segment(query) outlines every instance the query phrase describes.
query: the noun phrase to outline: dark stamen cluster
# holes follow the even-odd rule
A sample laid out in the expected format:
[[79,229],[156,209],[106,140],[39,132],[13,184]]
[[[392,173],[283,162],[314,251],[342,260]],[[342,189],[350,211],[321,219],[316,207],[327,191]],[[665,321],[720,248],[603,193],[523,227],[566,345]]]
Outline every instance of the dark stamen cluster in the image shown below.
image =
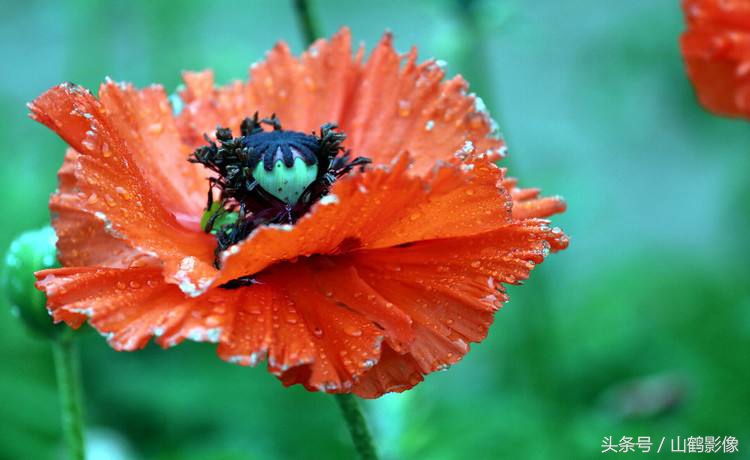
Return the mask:
[[[284,130],[275,115],[268,119],[259,119],[257,112],[253,118],[245,118],[240,127],[241,136],[234,138],[230,129],[219,127],[216,132],[217,143],[205,136],[209,145],[197,149],[188,160],[194,163],[199,163],[218,174],[209,179],[206,214],[203,227],[206,232],[215,233],[217,240],[215,264],[219,268],[221,252],[243,240],[257,227],[268,224],[293,224],[308,211],[313,204],[328,193],[331,186],[336,180],[356,167],[363,167],[371,161],[367,158],[358,157],[350,161],[350,155],[341,145],[346,137],[344,133],[335,131],[336,125],[329,122],[321,126],[319,135]],[[309,166],[317,165],[317,171],[314,178],[294,202],[286,201],[262,187],[256,175],[281,167],[280,160],[286,168],[292,168],[297,157]],[[263,124],[273,127],[273,131],[263,131]],[[214,189],[218,191],[218,201],[215,201]],[[262,171],[257,165],[262,161]]]

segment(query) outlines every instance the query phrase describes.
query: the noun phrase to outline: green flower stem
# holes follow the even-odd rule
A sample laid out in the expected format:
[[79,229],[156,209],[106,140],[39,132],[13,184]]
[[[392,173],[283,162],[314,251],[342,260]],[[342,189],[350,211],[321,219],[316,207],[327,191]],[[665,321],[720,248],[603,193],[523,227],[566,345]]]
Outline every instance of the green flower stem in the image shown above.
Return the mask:
[[62,424],[70,460],[85,460],[85,455],[83,414],[81,398],[81,386],[80,371],[78,359],[78,350],[71,333],[64,333],[51,341],[54,358],[62,416]]
[[321,31],[318,23],[313,16],[310,9],[310,3],[306,0],[293,0],[294,9],[307,46],[311,45],[316,39],[321,37]]
[[377,454],[365,419],[360,408],[356,396],[349,394],[336,394],[335,396],[340,408],[346,422],[356,449],[361,460],[377,460]]

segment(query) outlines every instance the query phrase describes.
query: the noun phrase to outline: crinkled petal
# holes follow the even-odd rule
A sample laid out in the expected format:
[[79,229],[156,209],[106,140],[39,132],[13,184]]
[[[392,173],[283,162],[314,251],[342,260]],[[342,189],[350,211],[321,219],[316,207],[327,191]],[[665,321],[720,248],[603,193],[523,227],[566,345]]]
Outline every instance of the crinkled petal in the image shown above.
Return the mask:
[[173,346],[188,338],[192,340],[218,342],[227,326],[231,324],[233,311],[223,304],[206,297],[198,299],[186,297],[175,285],[163,282],[160,267],[119,268],[69,267],[42,271],[36,274],[38,281],[37,286],[47,294],[48,307],[55,321],[64,321],[73,327],[78,327],[86,318],[93,327],[108,339],[109,344],[115,349],[129,351],[143,348],[154,335],[158,342],[162,346]]
[[92,94],[80,87],[69,84],[63,84],[51,89],[30,104],[33,118],[52,129],[80,154],[76,161],[75,177],[81,211],[91,214],[103,222],[107,232],[127,241],[128,245],[143,253],[157,257],[164,265],[166,280],[180,284],[185,292],[197,292],[201,284],[212,278],[216,270],[212,267],[214,239],[195,226],[181,222],[145,177],[145,172],[138,165],[137,155],[133,152],[139,147],[129,143],[121,130],[126,128],[114,122],[109,112]]
[[403,392],[413,387],[425,379],[419,369],[419,365],[411,354],[399,354],[386,344],[383,348],[379,362],[357,381],[351,392],[363,398],[373,399],[391,392]]
[[85,202],[91,197],[77,190],[75,175],[79,155],[75,150],[68,148],[62,168],[58,172],[59,190],[50,198],[50,209],[52,216],[52,224],[58,237],[57,246],[57,257],[63,266],[102,266],[123,268],[132,265],[143,265],[154,263],[153,258],[129,246],[125,240],[117,238],[106,231],[104,223],[93,214],[84,210]]
[[485,337],[495,312],[507,298],[503,284],[516,284],[527,278],[531,269],[543,260],[550,250],[564,249],[567,245],[567,236],[549,228],[546,220],[528,219],[514,222],[494,231],[472,236],[419,242],[407,247],[378,249],[354,254],[349,258],[362,279],[385,299],[411,318],[415,337],[407,353],[388,355],[381,370],[380,363],[362,377],[353,391],[363,397],[377,397],[386,392],[407,390],[421,380],[421,375],[446,368],[460,360],[469,350],[469,343],[482,341]]
[[344,113],[351,101],[352,92],[360,71],[361,49],[353,58],[350,30],[343,29],[329,40],[318,40],[299,58],[292,55],[287,45],[282,42],[276,45],[268,54],[266,60],[251,67],[250,86],[259,104],[258,109],[262,115],[268,116],[275,113],[282,123],[285,129],[307,132],[316,130],[326,122],[343,123]]
[[100,87],[99,97],[111,123],[128,147],[135,161],[152,187],[159,195],[168,208],[185,219],[193,218],[198,223],[205,205],[208,173],[203,166],[186,161],[193,150],[181,142],[172,112],[172,108],[162,86],[154,85],[138,91],[132,84],[116,83],[109,80]]
[[193,149],[206,144],[205,135],[214,138],[217,126],[231,127],[238,136],[240,123],[245,117],[250,116],[257,111],[258,102],[252,93],[247,83],[236,81],[219,88],[215,87],[213,72],[209,70],[197,72],[183,72],[183,78],[186,88],[180,93],[184,106],[178,115],[176,121],[183,143]]
[[391,34],[386,34],[367,60],[341,126],[349,137],[348,147],[356,154],[369,157],[378,163],[386,163],[406,150],[414,159],[414,173],[427,173],[437,160],[445,160],[472,153],[486,154],[490,160],[498,160],[504,149],[504,144],[496,134],[496,129],[483,104],[474,94],[467,94],[468,84],[459,76],[444,82],[445,72],[433,59],[418,65],[416,52],[413,48],[402,67],[403,57],[395,51]]
[[238,133],[241,121],[257,111],[261,117],[269,117],[275,113],[282,122],[284,129],[308,132],[319,129],[323,123],[340,121],[360,70],[359,63],[361,52],[356,57],[352,57],[351,35],[348,29],[343,29],[329,40],[318,40],[299,58],[293,56],[285,42],[278,43],[268,54],[266,60],[252,66],[250,82],[235,82],[223,87],[215,88],[213,74],[209,71],[184,73],[185,89],[181,94],[186,106],[177,119],[184,141],[196,147],[204,143],[203,134],[213,136],[217,125],[229,127]]
[[345,28],[328,40],[318,40],[299,58],[292,55],[287,45],[282,42],[275,46],[264,61],[252,66],[250,82],[245,83],[235,82],[225,87],[215,88],[212,72],[189,72],[184,75],[186,89],[181,93],[186,105],[177,120],[185,142],[196,147],[204,143],[203,134],[213,135],[217,125],[226,126],[237,132],[242,119],[258,111],[263,118],[275,113],[285,129],[306,132],[317,130],[325,122],[337,122],[348,136],[345,146],[351,149],[354,155],[370,157],[376,163],[386,164],[406,151],[415,159],[411,173],[426,174],[437,160],[447,161],[470,154],[482,154],[494,161],[501,156],[505,148],[481,100],[472,94],[467,94],[468,85],[460,76],[444,82],[445,73],[434,59],[418,65],[415,50],[404,57],[394,50],[390,33],[385,35],[366,63],[362,63],[363,48],[353,54],[350,31]]
[[[332,271],[327,275],[321,275],[318,270],[313,270],[306,261],[293,264],[284,264],[263,273],[255,285],[238,289],[235,320],[228,340],[220,345],[218,352],[223,359],[245,365],[254,365],[261,359],[267,357],[269,370],[280,378],[285,385],[300,384],[311,390],[331,392],[345,392],[350,390],[357,378],[377,362],[384,333],[381,328],[347,303],[352,300],[351,287],[343,285],[332,286],[330,291],[322,289],[315,283],[328,276],[335,276],[346,271],[336,266],[321,269]],[[376,308],[363,304],[362,309],[373,312]]]
[[567,206],[565,200],[560,196],[544,197],[540,196],[540,190],[536,188],[518,188],[516,178],[507,178],[503,180],[503,186],[509,193],[513,203],[512,215],[513,219],[540,218],[544,218],[556,214],[564,212]]

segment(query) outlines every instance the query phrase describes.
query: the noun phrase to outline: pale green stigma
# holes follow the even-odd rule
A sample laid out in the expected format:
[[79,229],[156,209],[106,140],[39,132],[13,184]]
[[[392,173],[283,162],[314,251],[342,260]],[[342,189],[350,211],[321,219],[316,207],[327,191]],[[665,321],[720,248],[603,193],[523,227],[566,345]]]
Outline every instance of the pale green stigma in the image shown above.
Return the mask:
[[292,166],[287,168],[282,159],[277,160],[270,172],[266,171],[262,162],[258,163],[253,172],[253,176],[258,183],[264,190],[290,205],[297,202],[304,191],[317,177],[318,169],[318,164],[307,165],[302,158],[296,157]]

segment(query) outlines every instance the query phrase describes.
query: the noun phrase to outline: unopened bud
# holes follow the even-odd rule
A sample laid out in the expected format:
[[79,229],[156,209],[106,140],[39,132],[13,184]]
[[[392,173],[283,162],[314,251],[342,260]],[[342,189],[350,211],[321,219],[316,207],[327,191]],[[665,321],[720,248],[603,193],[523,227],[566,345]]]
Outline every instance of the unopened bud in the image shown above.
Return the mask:
[[35,288],[35,272],[41,270],[58,266],[55,246],[57,238],[53,229],[49,226],[38,230],[24,232],[13,241],[5,255],[0,288],[5,295],[15,315],[21,318],[30,329],[43,336],[50,337],[56,335],[60,329],[55,326],[46,308],[46,295]]

